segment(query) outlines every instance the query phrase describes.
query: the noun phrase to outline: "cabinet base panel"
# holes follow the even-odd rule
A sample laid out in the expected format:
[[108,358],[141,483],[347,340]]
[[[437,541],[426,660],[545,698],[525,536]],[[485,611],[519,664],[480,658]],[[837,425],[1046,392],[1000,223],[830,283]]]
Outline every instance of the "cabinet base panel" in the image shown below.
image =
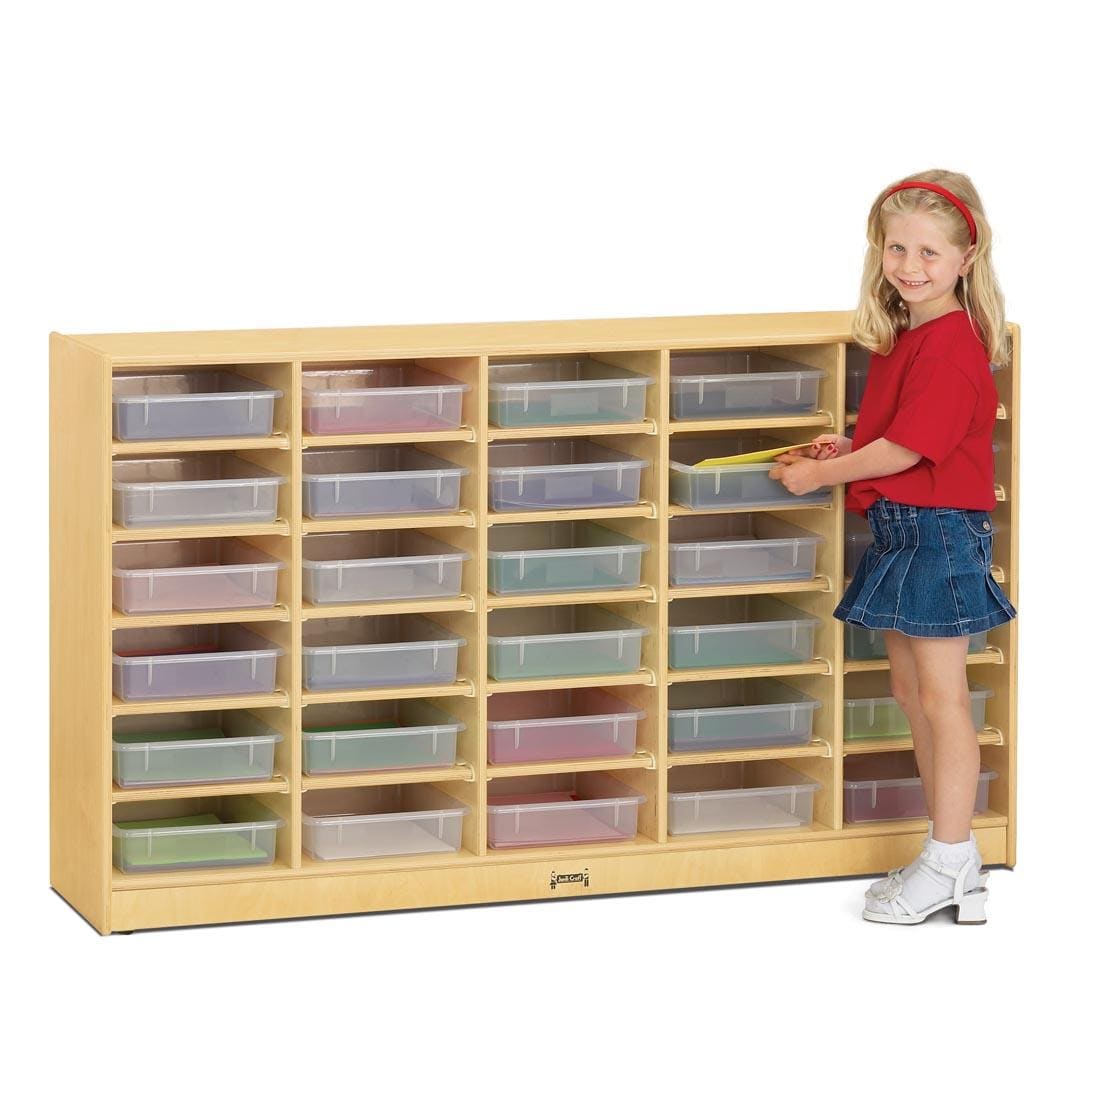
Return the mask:
[[[340,873],[336,864],[331,875],[112,891],[108,933],[146,929],[591,896],[782,881],[874,875],[913,858],[923,841],[924,832],[856,838],[816,839],[763,846],[646,851],[645,855],[612,854],[580,858],[563,851],[560,858],[490,864],[466,862],[460,865],[429,867],[422,871]],[[1005,865],[1007,857],[1007,828],[1000,826],[974,829],[985,866]]]

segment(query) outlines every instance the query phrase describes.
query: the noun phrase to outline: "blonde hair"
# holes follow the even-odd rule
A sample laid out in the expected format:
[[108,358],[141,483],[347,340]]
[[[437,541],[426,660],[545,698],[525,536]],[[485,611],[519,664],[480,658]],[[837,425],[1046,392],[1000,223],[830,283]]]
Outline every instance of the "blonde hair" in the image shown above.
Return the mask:
[[[870,208],[867,225],[868,248],[865,259],[859,304],[853,320],[853,337],[858,344],[880,355],[890,354],[899,332],[910,328],[909,310],[896,289],[884,278],[882,261],[887,217],[918,212],[934,216],[948,241],[965,251],[970,247],[970,232],[962,213],[937,192],[915,189],[902,190],[884,199],[892,184],[881,191]],[[936,168],[905,177],[896,183],[915,181],[933,182],[952,192],[969,208],[976,226],[976,251],[966,275],[960,277],[954,289],[993,365],[1008,364],[1012,353],[1004,315],[1004,299],[992,266],[991,252],[992,234],[976,189],[967,175]]]

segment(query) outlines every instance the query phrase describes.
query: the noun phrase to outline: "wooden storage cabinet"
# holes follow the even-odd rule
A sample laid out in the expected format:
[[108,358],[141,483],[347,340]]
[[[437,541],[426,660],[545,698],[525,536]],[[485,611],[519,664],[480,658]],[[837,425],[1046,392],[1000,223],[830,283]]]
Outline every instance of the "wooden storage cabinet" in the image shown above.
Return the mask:
[[[926,832],[923,819],[846,826],[842,815],[845,760],[868,753],[911,749],[911,740],[843,741],[845,681],[856,673],[887,668],[885,661],[845,661],[842,625],[831,616],[844,585],[843,489],[824,505],[797,500],[761,509],[821,537],[813,579],[747,585],[669,587],[669,517],[694,513],[669,501],[669,445],[675,439],[719,439],[750,430],[795,443],[855,421],[845,410],[845,356],[851,313],[812,313],[529,323],[51,337],[51,883],[100,933],[155,927],[873,873],[911,858]],[[111,693],[112,636],[119,628],[236,622],[281,647],[274,692],[259,695],[124,702]],[[118,542],[198,538],[231,535],[283,562],[273,608],[126,616],[112,607],[112,546]],[[112,781],[112,727],[116,717],[246,709],[279,734],[272,780],[194,786],[119,788]],[[272,522],[126,529],[112,520],[111,462],[115,457],[229,452],[284,478]],[[303,534],[394,529],[420,530],[468,554],[460,593],[453,598],[316,606],[302,599]],[[455,684],[322,692],[303,690],[303,623],[328,617],[423,614],[464,639]],[[112,438],[112,374],[226,368],[280,390],[271,438],[120,442]],[[302,458],[311,448],[359,446],[402,442],[468,469],[455,514],[303,519]],[[422,698],[462,722],[454,766],[348,775],[304,774],[302,738],[310,707],[321,703]],[[648,545],[638,587],[596,592],[492,595],[487,586],[488,533],[496,525],[591,518]],[[410,789],[410,805],[429,787],[466,807],[458,851],[347,860],[314,860],[301,844],[305,792],[395,785]],[[646,629],[638,672],[498,682],[488,678],[485,642],[498,609],[596,604]],[[490,694],[588,686],[604,688],[643,712],[633,756],[489,765],[486,708]],[[497,427],[489,423],[489,363],[539,355],[586,355],[650,378],[641,421],[587,426]],[[645,462],[638,504],[590,509],[493,513],[487,487],[490,442],[584,437]],[[462,385],[460,424],[435,431],[323,436],[303,433],[303,371],[411,362]],[[495,849],[488,844],[488,800],[497,779],[605,772],[643,797],[634,841]],[[819,619],[812,656],[796,665],[669,670],[668,610],[676,601],[768,593]],[[817,701],[810,743],[726,751],[668,751],[668,685],[769,676]],[[205,811],[248,795],[281,820],[272,864],[125,874],[112,864],[112,821]],[[816,410],[786,416],[674,421],[670,414],[670,355],[700,349],[756,349],[823,371]],[[701,767],[690,773],[768,776],[789,767],[818,785],[809,826],[669,835],[668,798],[672,768],[735,764],[746,768]],[[971,684],[992,691],[980,737],[983,766],[995,770],[988,807],[973,823],[985,864],[1015,864],[1017,622],[991,630],[985,650],[968,656]],[[1018,329],[1012,325],[1013,363],[994,375],[999,394],[995,575],[1018,606]]]

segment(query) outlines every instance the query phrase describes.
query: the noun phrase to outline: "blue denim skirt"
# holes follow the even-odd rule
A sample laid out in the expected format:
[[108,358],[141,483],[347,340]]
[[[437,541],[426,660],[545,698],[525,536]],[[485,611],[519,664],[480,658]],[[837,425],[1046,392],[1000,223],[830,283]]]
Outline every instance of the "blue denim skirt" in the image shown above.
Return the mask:
[[956,508],[916,506],[879,498],[866,513],[875,541],[865,552],[833,616],[843,621],[876,630],[894,630],[911,637],[953,637],[980,633],[1011,620],[1018,613],[992,576],[992,526],[988,512]]

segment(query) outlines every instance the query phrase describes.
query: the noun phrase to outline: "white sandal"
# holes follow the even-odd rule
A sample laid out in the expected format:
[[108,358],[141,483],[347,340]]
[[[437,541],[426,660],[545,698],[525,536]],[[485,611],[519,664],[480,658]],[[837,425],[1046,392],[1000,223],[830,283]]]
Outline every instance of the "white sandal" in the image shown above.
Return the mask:
[[989,890],[982,884],[979,875],[979,887],[965,892],[963,888],[968,872],[976,867],[975,859],[969,858],[960,866],[948,865],[935,861],[923,852],[916,874],[922,872],[925,865],[931,870],[955,879],[952,894],[920,911],[915,909],[903,895],[905,883],[899,876],[891,879],[883,894],[874,901],[887,906],[887,911],[864,909],[863,918],[874,922],[900,924],[919,924],[932,914],[950,906],[955,906],[955,922],[965,924],[986,924],[985,907]]

